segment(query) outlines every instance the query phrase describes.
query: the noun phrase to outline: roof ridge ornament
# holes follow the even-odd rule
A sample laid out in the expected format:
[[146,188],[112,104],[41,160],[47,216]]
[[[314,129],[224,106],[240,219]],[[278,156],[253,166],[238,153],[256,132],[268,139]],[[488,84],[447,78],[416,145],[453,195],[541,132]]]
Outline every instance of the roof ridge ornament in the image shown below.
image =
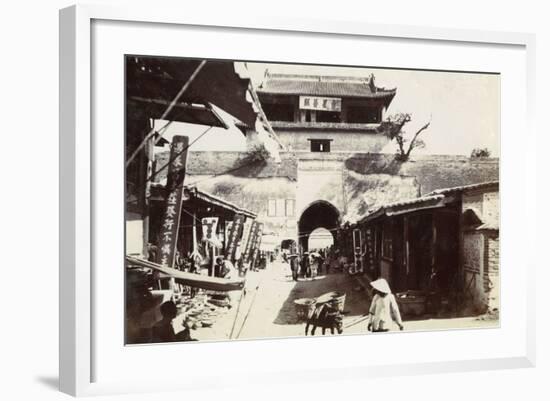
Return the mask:
[[368,84],[370,88],[370,90],[374,93],[378,92],[377,91],[377,88],[375,84],[375,77],[373,73],[371,73],[368,79]]

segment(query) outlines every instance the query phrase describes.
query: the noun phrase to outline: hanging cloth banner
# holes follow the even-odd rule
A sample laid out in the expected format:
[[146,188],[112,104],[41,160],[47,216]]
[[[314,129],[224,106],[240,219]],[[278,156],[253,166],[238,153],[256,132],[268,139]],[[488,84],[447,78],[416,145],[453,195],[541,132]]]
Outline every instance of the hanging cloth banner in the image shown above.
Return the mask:
[[237,213],[234,217],[229,233],[228,239],[226,247],[226,258],[229,258],[231,262],[235,262],[235,254],[237,246],[239,240],[242,235],[244,220],[244,215]]
[[[225,231],[224,236],[225,234],[224,240],[224,244],[228,244],[229,238],[230,238],[231,230],[233,225],[233,221],[226,221],[225,227]],[[227,245],[226,246],[227,248]]]
[[252,264],[257,258],[258,251],[259,252],[262,239],[263,225],[263,223],[258,223],[256,233],[254,240],[254,242],[252,245],[251,251],[252,259]]
[[369,270],[373,270],[374,268],[374,240],[372,231],[374,231],[370,228],[367,228],[366,233],[366,260],[367,266],[366,266]]
[[166,201],[166,205],[161,224],[159,235],[159,251],[157,259],[158,263],[163,266],[174,267],[176,253],[180,219],[182,208],[183,187],[187,158],[187,149],[189,142],[188,136],[173,136],[167,176],[167,185],[168,195]]
[[251,225],[250,230],[246,244],[245,248],[244,249],[243,256],[242,260],[244,264],[250,262],[253,246],[258,230],[259,223],[255,220],[254,220]]
[[221,248],[222,245],[217,236],[217,227],[219,219],[218,217],[206,217],[201,219],[201,223],[203,232],[202,240],[208,242],[213,245],[217,248]]
[[238,242],[235,257],[236,260],[242,260],[248,240],[250,236],[252,226],[252,222],[250,219],[246,219],[246,221],[243,225],[242,236],[240,240]]
[[362,232],[358,229],[354,229],[352,234],[353,236],[354,255],[355,267],[355,272],[363,272],[363,266],[362,251],[363,253]]

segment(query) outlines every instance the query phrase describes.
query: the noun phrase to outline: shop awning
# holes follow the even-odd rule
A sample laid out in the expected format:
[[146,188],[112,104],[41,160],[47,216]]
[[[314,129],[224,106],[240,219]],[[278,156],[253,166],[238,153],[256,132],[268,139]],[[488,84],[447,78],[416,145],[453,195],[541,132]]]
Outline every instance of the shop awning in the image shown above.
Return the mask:
[[240,290],[244,288],[245,280],[244,278],[232,279],[228,279],[206,276],[190,273],[183,272],[175,269],[159,265],[159,264],[130,256],[126,256],[126,261],[128,265],[143,267],[152,269],[171,277],[174,278],[177,283],[197,288],[208,290],[225,292],[230,291]]
[[[239,207],[238,205],[206,192],[200,190],[195,187],[186,187],[186,196],[197,198],[206,203],[220,207],[234,213],[240,213],[249,218],[253,219],[257,218],[257,214],[247,209]],[[158,201],[164,201],[166,196],[166,187],[165,189],[166,179],[163,179],[164,182],[158,183],[155,182],[151,184],[152,189],[151,200]]]
[[236,213],[240,213],[250,218],[255,219],[257,216],[257,214],[244,208],[241,208],[233,203],[220,198],[206,192],[202,191],[195,187],[188,188],[190,194],[195,197],[204,201],[230,210]]
[[381,216],[394,216],[428,209],[441,208],[446,205],[446,199],[444,195],[431,195],[397,202],[388,204],[382,206],[359,221],[358,224],[369,222]]

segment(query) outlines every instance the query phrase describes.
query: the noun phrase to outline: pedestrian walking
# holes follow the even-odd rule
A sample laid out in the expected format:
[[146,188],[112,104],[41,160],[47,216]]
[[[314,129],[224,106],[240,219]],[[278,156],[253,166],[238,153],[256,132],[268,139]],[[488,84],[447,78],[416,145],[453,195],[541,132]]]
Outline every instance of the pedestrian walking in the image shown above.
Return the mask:
[[374,297],[373,295],[369,312],[370,317],[368,325],[368,330],[374,332],[384,332],[389,331],[389,326],[392,320],[396,323],[400,330],[403,330],[404,328],[396,299],[391,290],[386,280],[382,278],[370,283],[373,289]]
[[293,253],[293,254],[288,255],[290,267],[292,274],[292,278],[294,281],[298,281],[300,266],[298,258],[298,254]]
[[301,274],[303,278],[306,278],[310,276],[309,254],[308,252],[304,252],[300,262],[301,266]]
[[317,276],[320,269],[320,256],[317,252],[313,252],[309,254],[309,255],[310,277],[311,275],[312,281]]

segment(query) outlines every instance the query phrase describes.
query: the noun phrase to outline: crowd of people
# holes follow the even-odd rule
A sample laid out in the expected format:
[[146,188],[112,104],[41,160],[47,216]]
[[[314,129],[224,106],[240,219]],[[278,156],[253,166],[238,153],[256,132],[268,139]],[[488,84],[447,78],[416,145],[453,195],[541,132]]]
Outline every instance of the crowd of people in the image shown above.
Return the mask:
[[343,271],[349,268],[348,259],[340,255],[338,250],[333,247],[328,247],[318,250],[306,251],[300,254],[293,250],[282,252],[282,256],[283,262],[289,263],[292,274],[293,280],[297,281],[299,277],[306,279],[313,279],[319,275],[324,274],[328,274],[332,272]]

